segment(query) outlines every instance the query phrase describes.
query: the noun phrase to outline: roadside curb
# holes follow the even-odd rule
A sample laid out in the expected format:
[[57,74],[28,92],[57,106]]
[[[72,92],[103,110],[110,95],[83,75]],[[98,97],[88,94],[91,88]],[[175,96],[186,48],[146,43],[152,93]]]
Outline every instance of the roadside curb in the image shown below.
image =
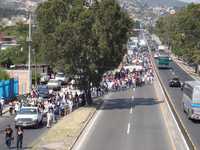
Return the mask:
[[200,80],[200,76],[197,74],[193,72],[189,71],[186,70],[185,67],[183,67],[173,56],[173,61],[185,72],[191,77],[195,80],[198,80],[196,79]]
[[72,145],[67,149],[72,150],[77,142],[80,138],[82,134],[90,122],[97,112],[101,107],[103,103],[103,102],[102,100],[100,104],[99,104],[94,112],[92,112],[92,114],[88,116],[88,117],[86,121],[86,122],[80,131],[78,135],[72,143]]

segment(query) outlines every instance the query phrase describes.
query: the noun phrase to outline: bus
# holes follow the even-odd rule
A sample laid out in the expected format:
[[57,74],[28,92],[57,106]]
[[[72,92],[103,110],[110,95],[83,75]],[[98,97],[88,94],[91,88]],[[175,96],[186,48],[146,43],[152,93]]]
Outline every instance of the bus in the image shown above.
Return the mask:
[[157,59],[157,65],[159,69],[170,69],[171,68],[171,64],[170,66],[171,62],[171,59],[169,55],[162,55],[164,54],[160,55],[160,53]]
[[183,89],[183,94],[182,103],[184,112],[186,112],[188,116],[189,119],[200,120],[200,81],[187,81],[183,84],[182,91]]

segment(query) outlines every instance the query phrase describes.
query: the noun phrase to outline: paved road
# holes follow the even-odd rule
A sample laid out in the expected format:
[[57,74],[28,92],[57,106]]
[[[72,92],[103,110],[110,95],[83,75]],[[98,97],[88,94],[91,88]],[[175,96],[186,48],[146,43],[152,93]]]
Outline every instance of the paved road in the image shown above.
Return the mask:
[[[24,138],[23,142],[24,149],[30,149],[32,148],[27,146],[30,144],[45,131],[47,130],[47,128],[42,126],[38,129],[32,129],[30,128],[24,129]],[[9,124],[11,125],[14,130],[14,116],[11,117],[7,114],[2,117],[0,117],[0,130],[6,129],[4,128]],[[4,142],[4,135],[2,132],[0,135],[0,150],[6,150],[6,148]],[[16,137],[15,140],[14,140],[12,145],[12,149],[17,149],[15,148],[16,146]],[[14,131],[14,136],[16,135]]]
[[159,71],[161,78],[163,81],[171,97],[177,111],[183,122],[191,137],[198,150],[200,149],[200,123],[199,121],[195,122],[188,120],[187,115],[183,112],[182,105],[182,91],[178,88],[172,88],[168,87],[168,80],[175,76],[178,76],[182,82],[183,81],[193,80],[193,78],[191,77],[176,64],[174,63],[172,63],[172,67],[175,73],[175,74],[172,73],[173,71],[166,69],[167,70],[160,69]]
[[162,114],[160,111],[159,102],[155,98],[155,94],[154,90],[152,86],[148,85],[137,89],[134,93],[134,98],[132,100],[133,90],[126,91],[113,93],[106,99],[102,108],[98,111],[97,116],[91,123],[90,126],[80,139],[75,146],[73,150],[134,150],[172,150],[171,142],[166,128]]

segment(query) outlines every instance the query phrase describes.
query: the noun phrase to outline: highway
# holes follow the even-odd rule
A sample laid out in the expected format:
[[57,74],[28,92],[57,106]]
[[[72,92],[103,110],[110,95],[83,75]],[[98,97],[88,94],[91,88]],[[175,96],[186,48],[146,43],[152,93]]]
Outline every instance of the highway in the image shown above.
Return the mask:
[[178,88],[170,88],[168,85],[168,81],[173,77],[178,76],[182,82],[183,81],[193,80],[193,78],[191,77],[176,64],[173,61],[172,66],[173,70],[165,69],[159,69],[159,73],[164,84],[173,102],[178,113],[192,140],[198,150],[200,149],[200,121],[193,121],[188,119],[186,114],[183,112],[182,103],[182,91]]
[[[25,128],[24,131],[23,145],[23,149],[30,149],[32,148],[28,146],[43,133],[48,129],[43,125],[41,125],[39,129]],[[0,130],[4,130],[7,125],[10,124],[13,130],[14,130],[14,134],[13,135],[15,138],[13,142],[12,141],[12,145],[11,148],[13,149],[17,149],[15,148],[16,146],[16,135],[14,125],[14,116],[11,116],[11,118],[8,114],[4,115],[6,116],[0,117]],[[4,133],[1,132],[0,137],[0,150],[4,150],[8,149],[6,148],[4,142],[5,140],[4,135],[5,137]],[[45,120],[44,123],[45,125]]]
[[102,107],[97,113],[93,120],[89,123],[88,127],[79,139],[75,146],[74,146],[73,150],[134,150],[173,150],[173,146],[172,146],[166,126],[161,112],[159,107],[160,101],[156,100],[154,89],[152,85],[148,85],[136,89],[135,91],[132,90],[111,93],[104,101],[104,103]]

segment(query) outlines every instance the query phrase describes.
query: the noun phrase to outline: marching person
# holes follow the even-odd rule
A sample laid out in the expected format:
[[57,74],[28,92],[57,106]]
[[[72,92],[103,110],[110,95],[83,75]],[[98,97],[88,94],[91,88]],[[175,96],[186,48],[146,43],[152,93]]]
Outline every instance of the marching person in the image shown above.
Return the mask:
[[8,149],[12,148],[11,147],[11,143],[13,139],[14,141],[13,135],[13,131],[10,125],[8,125],[5,130],[5,143]]
[[53,110],[50,108],[49,110],[48,108],[47,117],[47,128],[50,128],[52,123],[53,116],[52,112],[53,114]]
[[23,128],[19,126],[19,128],[18,126],[16,131],[17,137],[17,143],[16,148],[18,149],[22,149],[23,137]]
[[0,103],[0,116],[2,116],[3,108],[3,106],[1,102]]

